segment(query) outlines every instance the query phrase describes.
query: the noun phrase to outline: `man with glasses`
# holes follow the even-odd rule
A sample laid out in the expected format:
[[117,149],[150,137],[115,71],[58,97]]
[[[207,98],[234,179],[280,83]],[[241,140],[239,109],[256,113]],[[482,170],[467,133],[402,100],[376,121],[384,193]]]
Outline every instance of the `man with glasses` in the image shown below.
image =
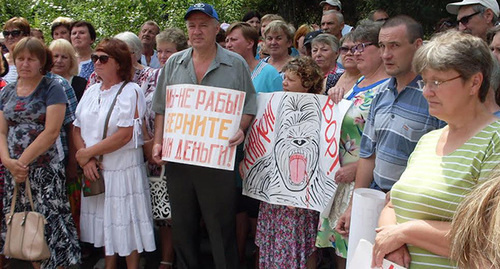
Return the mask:
[[376,10],[372,10],[369,14],[368,19],[372,21],[384,22],[388,20],[389,18],[389,16],[387,12],[383,9],[374,9]]
[[450,3],[445,7],[448,12],[457,16],[458,27],[460,31],[463,31],[486,40],[486,36],[488,29],[492,28],[497,23],[499,14],[500,12],[497,0],[464,0],[460,2]]
[[[391,77],[386,89],[381,89],[373,100],[370,108],[369,115],[366,121],[360,147],[360,156],[355,178],[355,188],[371,188],[388,192],[404,171],[409,157],[421,136],[432,130],[442,127],[445,124],[429,114],[427,101],[423,97],[422,92],[417,83],[422,78],[412,71],[411,64],[415,53],[422,44],[423,34],[422,26],[413,19],[407,16],[400,15],[389,19],[382,27],[379,33],[379,42],[380,52],[386,73]],[[338,221],[336,229],[342,236],[347,236],[349,232],[351,209],[351,205]],[[358,51],[364,47],[359,44],[354,49]]]

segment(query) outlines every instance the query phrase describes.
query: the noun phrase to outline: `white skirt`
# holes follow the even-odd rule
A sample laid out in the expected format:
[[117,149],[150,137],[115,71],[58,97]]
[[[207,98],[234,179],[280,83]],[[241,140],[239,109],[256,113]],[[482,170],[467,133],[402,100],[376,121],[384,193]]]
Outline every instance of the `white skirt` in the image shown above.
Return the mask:
[[104,156],[103,161],[103,175],[105,179],[105,193],[85,198],[82,193],[80,226],[81,232],[81,241],[91,243],[96,247],[105,247],[105,256],[117,254],[121,256],[128,256],[134,249],[139,252],[155,250],[153,223],[149,185],[143,158],[142,148],[119,150]]

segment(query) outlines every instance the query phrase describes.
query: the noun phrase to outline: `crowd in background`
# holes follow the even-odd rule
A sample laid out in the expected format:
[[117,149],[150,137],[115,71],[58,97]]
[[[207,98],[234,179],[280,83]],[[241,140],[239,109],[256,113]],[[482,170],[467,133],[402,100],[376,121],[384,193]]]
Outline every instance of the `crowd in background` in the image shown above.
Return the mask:
[[[24,188],[26,180],[30,181],[36,210],[47,218],[45,234],[51,253],[49,260],[31,262],[34,268],[65,268],[80,264],[92,253],[89,249],[105,247],[95,268],[117,268],[117,257],[125,257],[127,268],[140,268],[142,252],[160,251],[161,261],[155,268],[204,268],[200,256],[200,229],[207,229],[215,268],[319,268],[327,258],[334,269],[346,268],[353,189],[370,188],[387,193],[387,203],[380,215],[374,247],[372,266],[381,266],[384,258],[408,268],[497,268],[500,264],[500,188],[497,167],[500,162],[500,45],[499,6],[497,0],[465,0],[448,4],[445,9],[456,18],[457,23],[444,19],[439,21],[432,36],[426,41],[419,19],[378,9],[354,26],[345,24],[340,0],[326,0],[317,7],[323,11],[320,23],[295,27],[276,14],[261,15],[257,10],[243,14],[241,22],[221,23],[215,7],[204,3],[193,4],[185,13],[187,32],[177,28],[162,29],[153,21],[147,21],[141,27],[109,37],[98,37],[92,22],[59,16],[51,25],[51,42],[46,42],[40,30],[31,28],[27,18],[15,17],[3,23],[1,42],[6,49],[0,60],[0,160],[1,231],[3,239],[7,230],[4,216],[9,212],[15,183]],[[334,198],[337,215],[325,217],[312,210],[272,204],[242,195],[243,176],[238,166],[244,155],[243,141],[257,111],[256,94],[278,91],[326,95],[335,103],[345,100],[352,102],[342,122],[339,144],[340,168],[330,179],[338,185]],[[246,96],[240,128],[229,140],[229,147],[236,147],[236,163],[233,172],[179,163],[166,163],[161,159],[166,87],[174,84],[197,84],[244,91]],[[169,219],[153,220],[148,176],[159,176],[164,166],[172,215]],[[97,181],[102,176],[105,180],[105,193],[85,198],[81,190],[83,180]],[[249,238],[255,245],[255,264],[247,264],[245,246]],[[8,260],[1,255],[0,268],[7,268]],[[18,202],[19,212],[26,206]]]

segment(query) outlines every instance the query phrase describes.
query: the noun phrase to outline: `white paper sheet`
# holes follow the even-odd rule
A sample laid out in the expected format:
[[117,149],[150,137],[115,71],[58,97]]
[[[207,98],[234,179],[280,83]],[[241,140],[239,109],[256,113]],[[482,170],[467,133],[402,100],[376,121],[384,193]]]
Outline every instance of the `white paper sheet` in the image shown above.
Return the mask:
[[349,266],[359,241],[365,239],[373,244],[376,235],[375,228],[378,227],[378,219],[381,211],[385,204],[385,193],[377,190],[365,188],[354,189],[352,208],[350,229],[348,247],[347,265]]
[[[348,269],[371,269],[372,254],[373,246],[371,243],[363,239],[361,239],[358,244],[350,263]],[[400,266],[385,259],[384,258],[382,268],[385,269],[405,269],[405,267]]]

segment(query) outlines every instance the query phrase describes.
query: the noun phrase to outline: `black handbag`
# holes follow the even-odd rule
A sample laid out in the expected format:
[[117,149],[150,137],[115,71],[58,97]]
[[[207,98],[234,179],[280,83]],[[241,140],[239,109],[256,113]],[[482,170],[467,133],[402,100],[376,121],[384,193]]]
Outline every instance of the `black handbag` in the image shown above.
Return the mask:
[[[98,159],[98,166],[99,178],[95,181],[88,179],[84,174],[82,184],[82,189],[84,197],[94,196],[105,192],[105,184],[104,177],[102,171],[99,167],[102,161],[103,157],[101,154]],[[102,140],[106,139],[107,133],[109,120],[112,112],[114,108],[118,96],[122,91],[125,86],[128,82],[124,82],[116,94],[108,112],[105,122]]]

